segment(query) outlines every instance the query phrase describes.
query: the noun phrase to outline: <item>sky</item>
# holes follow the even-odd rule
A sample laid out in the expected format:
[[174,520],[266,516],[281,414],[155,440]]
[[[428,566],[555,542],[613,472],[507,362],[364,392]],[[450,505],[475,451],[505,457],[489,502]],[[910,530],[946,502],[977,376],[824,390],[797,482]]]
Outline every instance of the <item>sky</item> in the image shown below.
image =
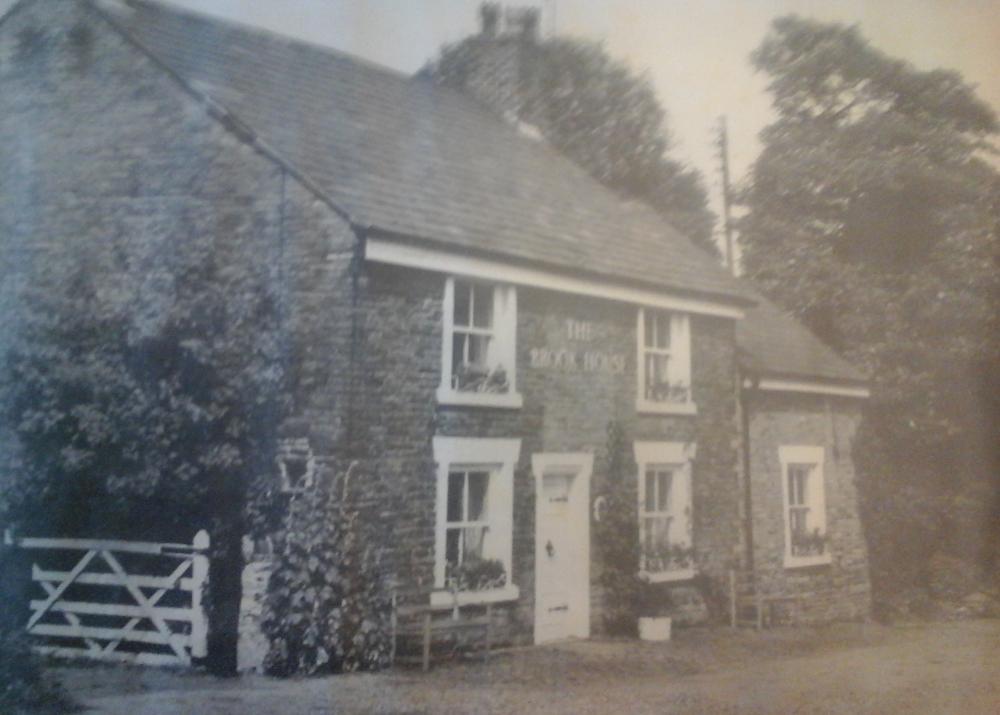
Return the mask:
[[[667,112],[673,157],[701,170],[713,195],[713,205],[718,206],[721,182],[712,138],[720,116],[726,116],[730,137],[731,174],[736,182],[745,175],[760,149],[758,134],[772,119],[765,78],[753,72],[747,57],[763,38],[772,20],[788,13],[858,25],[873,45],[922,69],[948,68],[957,70],[1000,113],[1000,14],[997,0],[511,0],[504,5],[531,5],[541,8],[543,32],[601,40],[611,55],[626,62],[637,71],[647,71]],[[478,0],[168,0],[172,4],[245,23],[335,48],[406,73],[415,72],[444,45],[478,31]],[[0,0],[0,14],[13,4],[13,0]]]

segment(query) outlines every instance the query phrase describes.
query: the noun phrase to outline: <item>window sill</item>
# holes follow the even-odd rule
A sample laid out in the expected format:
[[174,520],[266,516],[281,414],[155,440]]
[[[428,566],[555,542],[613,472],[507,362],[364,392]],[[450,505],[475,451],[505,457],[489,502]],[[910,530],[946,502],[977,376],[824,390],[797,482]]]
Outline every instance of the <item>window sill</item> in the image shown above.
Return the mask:
[[512,409],[522,408],[523,402],[522,394],[514,392],[508,393],[463,392],[446,387],[439,387],[437,391],[437,402],[441,405],[472,406],[492,407]]
[[682,403],[670,403],[656,402],[643,399],[636,400],[636,409],[638,413],[657,414],[695,415],[698,413],[696,404],[692,402]]
[[466,591],[455,594],[443,589],[432,592],[430,596],[430,605],[436,607],[453,607],[456,603],[460,606],[467,605],[494,603],[517,600],[519,596],[519,588],[515,585],[509,585],[502,588],[480,591]]
[[660,583],[690,580],[695,577],[695,572],[693,568],[687,568],[668,571],[656,572],[651,572],[641,571],[639,575],[644,580],[650,583]]
[[815,566],[829,565],[832,562],[831,555],[829,553],[813,556],[793,556],[785,554],[784,565],[786,569],[805,568]]

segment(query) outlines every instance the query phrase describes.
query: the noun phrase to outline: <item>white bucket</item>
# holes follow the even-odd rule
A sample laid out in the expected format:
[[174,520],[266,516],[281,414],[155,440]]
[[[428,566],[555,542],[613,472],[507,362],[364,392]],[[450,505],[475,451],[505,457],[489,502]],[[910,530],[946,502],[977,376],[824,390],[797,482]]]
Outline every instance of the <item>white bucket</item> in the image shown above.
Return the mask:
[[641,617],[638,619],[639,635],[640,639],[646,641],[669,641],[671,638],[671,631],[672,621],[671,617]]

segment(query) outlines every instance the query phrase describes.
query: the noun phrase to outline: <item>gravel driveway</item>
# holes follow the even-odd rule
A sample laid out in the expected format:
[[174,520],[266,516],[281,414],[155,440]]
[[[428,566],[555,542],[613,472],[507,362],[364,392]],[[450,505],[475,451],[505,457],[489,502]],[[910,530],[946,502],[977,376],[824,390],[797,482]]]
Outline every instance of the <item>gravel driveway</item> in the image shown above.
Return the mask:
[[661,644],[598,640],[508,651],[496,656],[488,666],[466,662],[439,666],[427,675],[408,670],[284,681],[255,677],[221,681],[199,674],[120,668],[59,668],[55,672],[90,709],[86,712],[126,715],[210,713],[214,714],[387,713],[673,713],[986,713],[1000,713],[1000,620],[902,626],[843,625],[820,629],[782,629],[761,633],[708,629],[682,630],[672,642]]

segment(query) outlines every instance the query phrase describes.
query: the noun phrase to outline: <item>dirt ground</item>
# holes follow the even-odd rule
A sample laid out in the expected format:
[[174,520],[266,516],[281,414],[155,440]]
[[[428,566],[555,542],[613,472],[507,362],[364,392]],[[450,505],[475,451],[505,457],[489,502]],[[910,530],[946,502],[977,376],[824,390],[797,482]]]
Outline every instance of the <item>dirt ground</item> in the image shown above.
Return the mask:
[[734,633],[726,629],[693,629],[678,632],[672,642],[660,644],[599,640],[513,650],[497,654],[488,665],[469,661],[440,665],[428,674],[401,669],[378,674],[357,674],[281,681],[257,676],[222,681],[203,674],[115,667],[53,668],[54,672],[93,713],[124,715],[212,713],[216,714],[385,713],[414,715],[418,713],[700,713],[710,714],[873,713],[1000,714],[1000,620],[892,626],[854,625]]

